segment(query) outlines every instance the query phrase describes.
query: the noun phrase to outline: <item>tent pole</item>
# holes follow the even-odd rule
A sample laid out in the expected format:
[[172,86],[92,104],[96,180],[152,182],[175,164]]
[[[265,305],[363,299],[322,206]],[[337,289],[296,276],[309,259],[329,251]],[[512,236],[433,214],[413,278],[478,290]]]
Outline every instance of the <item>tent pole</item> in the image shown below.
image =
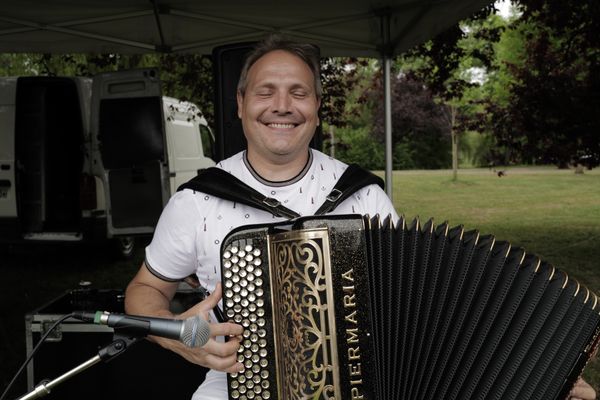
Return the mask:
[[392,132],[391,109],[391,57],[388,55],[384,55],[383,64],[384,62],[384,103],[385,125],[385,179],[386,193],[393,202],[393,191],[392,168]]

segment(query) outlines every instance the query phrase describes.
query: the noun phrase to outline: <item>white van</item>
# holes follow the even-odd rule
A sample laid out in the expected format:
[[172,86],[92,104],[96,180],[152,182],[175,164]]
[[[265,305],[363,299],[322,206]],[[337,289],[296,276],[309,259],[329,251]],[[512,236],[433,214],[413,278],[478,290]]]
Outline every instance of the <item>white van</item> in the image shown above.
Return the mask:
[[92,78],[60,77],[34,77],[0,78],[0,242],[31,241],[79,241],[112,238],[117,241],[124,256],[132,253],[134,236],[152,233],[163,206],[177,187],[214,163],[204,152],[201,135],[213,136],[205,119],[194,104],[162,96],[157,72],[154,68],[102,74]]

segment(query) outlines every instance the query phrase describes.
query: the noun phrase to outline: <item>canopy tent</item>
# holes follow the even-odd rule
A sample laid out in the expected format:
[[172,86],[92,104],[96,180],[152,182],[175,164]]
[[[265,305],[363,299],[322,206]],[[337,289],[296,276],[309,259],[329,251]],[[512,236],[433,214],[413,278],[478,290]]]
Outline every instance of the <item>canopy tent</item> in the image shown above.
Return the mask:
[[490,0],[357,0],[223,0],[219,1],[185,0],[3,0],[0,4],[0,52],[89,53],[118,53],[181,52],[210,54],[214,46],[256,40],[271,32],[279,32],[293,39],[310,42],[320,46],[322,56],[358,56],[383,58],[384,63],[386,114],[386,184],[388,195],[392,194],[391,166],[390,61],[393,56],[431,38],[452,24],[491,3]]

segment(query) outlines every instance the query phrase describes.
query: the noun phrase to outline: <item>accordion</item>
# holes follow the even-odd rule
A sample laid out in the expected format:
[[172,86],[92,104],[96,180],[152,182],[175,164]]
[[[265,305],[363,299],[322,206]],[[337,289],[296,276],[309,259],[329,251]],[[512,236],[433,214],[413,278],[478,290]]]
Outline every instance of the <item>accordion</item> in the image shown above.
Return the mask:
[[230,399],[333,399],[342,400],[373,399],[382,400],[415,399],[564,399],[598,345],[600,319],[598,297],[566,274],[537,258],[492,237],[444,224],[436,227],[432,222],[397,220],[348,215],[302,218],[283,224],[241,227],[231,232],[222,243],[223,311],[226,319],[245,327],[237,359],[244,364],[244,371],[227,375]]

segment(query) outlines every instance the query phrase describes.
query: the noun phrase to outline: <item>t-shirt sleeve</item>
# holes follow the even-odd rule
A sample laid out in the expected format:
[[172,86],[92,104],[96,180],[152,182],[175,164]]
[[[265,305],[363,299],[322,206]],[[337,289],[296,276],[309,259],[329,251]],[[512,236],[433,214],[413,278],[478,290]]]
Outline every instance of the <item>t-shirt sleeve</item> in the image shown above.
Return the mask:
[[183,190],[171,197],[160,217],[151,242],[146,248],[146,263],[150,271],[160,278],[165,280],[174,281],[179,280],[195,272],[196,268],[196,247],[197,223],[199,219],[198,210],[195,204],[193,191]]
[[392,202],[384,191],[377,185],[373,184],[365,187],[358,191],[355,196],[363,208],[362,213],[374,216],[378,214],[383,218],[387,217],[389,215],[391,216],[393,221],[397,221],[399,217]]

